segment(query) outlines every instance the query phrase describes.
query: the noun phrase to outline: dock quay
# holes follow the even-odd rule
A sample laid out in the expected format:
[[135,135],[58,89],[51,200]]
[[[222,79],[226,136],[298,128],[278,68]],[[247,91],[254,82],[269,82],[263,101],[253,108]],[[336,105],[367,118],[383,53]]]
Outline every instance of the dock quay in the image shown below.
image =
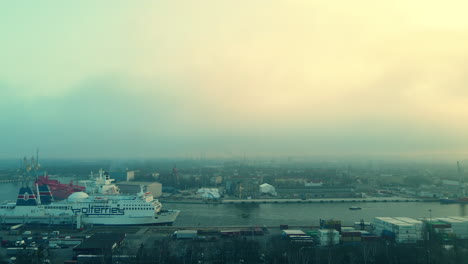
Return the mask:
[[395,197],[374,197],[372,198],[338,198],[316,199],[240,199],[222,200],[221,203],[229,204],[240,203],[285,203],[345,203],[368,202],[419,202],[426,201],[433,202],[437,202],[440,200],[427,200],[411,198]]
[[209,200],[161,200],[162,203],[170,203],[193,204],[262,204],[266,204],[279,203],[283,204],[292,203],[371,203],[394,202],[439,202],[439,199],[420,199],[416,198],[396,197],[372,197],[370,198],[332,198],[310,199],[231,199]]

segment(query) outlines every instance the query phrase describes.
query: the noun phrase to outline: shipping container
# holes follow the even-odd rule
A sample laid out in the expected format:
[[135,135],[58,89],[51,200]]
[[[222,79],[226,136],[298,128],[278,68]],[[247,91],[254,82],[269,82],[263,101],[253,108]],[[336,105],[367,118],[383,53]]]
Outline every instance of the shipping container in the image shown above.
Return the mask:
[[286,239],[290,236],[306,236],[306,233],[301,230],[283,230],[282,234],[282,238],[285,239]]
[[235,229],[231,230],[221,230],[220,232],[221,236],[225,237],[229,237],[240,236],[240,229]]

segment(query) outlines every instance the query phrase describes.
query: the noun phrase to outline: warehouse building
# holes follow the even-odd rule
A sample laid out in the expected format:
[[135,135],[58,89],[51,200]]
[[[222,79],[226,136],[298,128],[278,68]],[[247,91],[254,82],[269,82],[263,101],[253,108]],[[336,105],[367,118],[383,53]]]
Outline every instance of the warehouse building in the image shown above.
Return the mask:
[[144,186],[144,191],[147,192],[151,192],[156,199],[162,195],[162,184],[157,182],[142,182],[126,181],[124,182],[116,183],[119,188],[121,193],[124,194],[135,194],[140,192],[140,185]]

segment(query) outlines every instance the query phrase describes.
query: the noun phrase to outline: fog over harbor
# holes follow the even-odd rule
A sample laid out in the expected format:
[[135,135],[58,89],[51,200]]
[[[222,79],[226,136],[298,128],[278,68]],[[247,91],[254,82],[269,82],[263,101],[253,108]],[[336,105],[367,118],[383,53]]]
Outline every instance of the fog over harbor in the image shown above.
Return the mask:
[[461,264],[468,260],[468,21],[466,0],[432,1],[312,0],[175,0],[98,0],[63,1],[59,0],[0,1],[0,264],[46,263],[227,263],[272,263]]
[[363,0],[351,3],[344,1],[270,1],[257,0],[243,3],[227,1],[141,1],[137,3],[124,1],[81,1],[77,3],[50,1],[0,3],[0,29],[2,33],[2,48],[0,52],[0,127],[0,158],[16,158],[31,153],[38,146],[44,158],[140,158],[163,157],[221,157],[330,156],[442,160],[451,161],[466,157],[468,144],[468,103],[466,64],[468,53],[468,20],[463,11],[468,8],[466,1],[453,1],[449,4],[431,1],[395,1],[385,3]]

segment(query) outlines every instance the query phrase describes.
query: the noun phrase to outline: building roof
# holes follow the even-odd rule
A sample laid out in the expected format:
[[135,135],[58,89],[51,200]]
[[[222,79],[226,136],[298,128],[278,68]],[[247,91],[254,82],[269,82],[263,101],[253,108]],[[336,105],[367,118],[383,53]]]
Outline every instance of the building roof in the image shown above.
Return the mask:
[[97,233],[92,236],[84,241],[73,249],[73,251],[110,251],[116,247],[120,243],[125,239],[126,235],[125,233]]
[[301,230],[283,230],[283,233],[286,235],[306,235],[306,233]]

